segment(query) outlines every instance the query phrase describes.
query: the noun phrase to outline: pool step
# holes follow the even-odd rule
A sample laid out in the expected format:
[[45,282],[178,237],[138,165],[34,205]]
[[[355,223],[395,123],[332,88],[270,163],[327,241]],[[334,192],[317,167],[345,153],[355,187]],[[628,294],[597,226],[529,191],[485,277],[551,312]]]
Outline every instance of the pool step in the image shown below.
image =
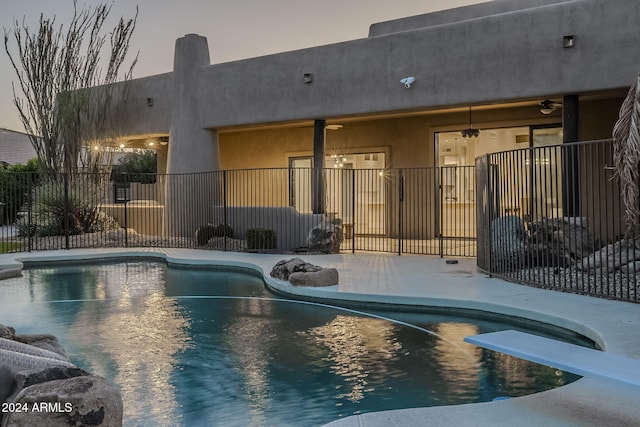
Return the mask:
[[527,360],[586,377],[596,377],[614,380],[640,387],[640,360],[620,356],[605,352],[513,330],[508,330],[465,337],[463,341],[485,348],[521,358]]

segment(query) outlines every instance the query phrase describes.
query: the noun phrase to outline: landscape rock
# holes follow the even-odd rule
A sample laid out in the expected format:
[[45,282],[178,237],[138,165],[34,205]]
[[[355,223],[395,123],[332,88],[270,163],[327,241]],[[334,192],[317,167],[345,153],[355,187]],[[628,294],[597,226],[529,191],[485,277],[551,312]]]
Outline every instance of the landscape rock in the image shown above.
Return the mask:
[[308,237],[308,245],[310,250],[332,253],[339,253],[340,247],[343,241],[342,219],[338,218],[331,219],[326,219],[311,230]]
[[565,266],[570,264],[573,260],[580,259],[594,252],[602,247],[602,243],[596,238],[594,234],[587,226],[586,218],[574,217],[562,217],[560,218],[545,218],[530,224],[531,240],[532,247],[537,249],[539,255],[543,256],[543,261],[538,265],[549,266]]
[[72,364],[55,336],[46,334],[28,335],[17,335],[12,327],[0,325],[0,402],[6,402],[27,411],[6,411],[0,414],[0,426],[5,427],[40,426],[54,427],[61,426],[122,426],[123,406],[121,392],[102,377],[92,375]]
[[31,408],[42,408],[42,411],[32,410],[25,412],[14,412],[6,413],[1,427],[21,427],[44,426],[51,427],[86,426],[122,426],[123,403],[120,391],[103,378],[96,376],[78,376],[72,378],[49,381],[32,385],[21,390],[13,402]]
[[125,235],[130,236],[128,237],[133,236],[137,234],[137,232],[132,228],[127,228],[126,230],[123,228],[118,228],[120,229],[111,230],[106,233],[106,237],[108,240],[121,241],[125,239]]
[[294,272],[289,277],[289,281],[292,285],[297,286],[320,287],[337,285],[339,282],[339,278],[338,271],[334,268],[324,268],[315,272]]
[[[12,394],[15,388],[15,378],[14,380],[15,371],[8,366],[4,365],[0,365],[0,403],[6,401]],[[2,415],[0,412],[0,420],[2,419]]]
[[30,386],[50,381],[66,379],[81,376],[89,376],[89,373],[77,367],[59,366],[46,367],[48,368],[20,372],[15,375],[16,387],[16,394],[23,389]]
[[632,274],[638,270],[640,258],[640,250],[638,247],[640,240],[630,240],[622,239],[614,243],[605,246],[579,260],[576,265],[577,269],[584,271],[589,271],[594,273],[611,272],[618,270],[628,274]]
[[289,280],[290,274],[298,272],[317,272],[323,268],[306,262],[299,258],[291,258],[293,259],[279,261],[273,268],[270,274],[272,278],[273,277],[282,280]]
[[521,267],[527,247],[527,234],[525,229],[523,220],[517,216],[506,216],[494,219],[491,223],[490,229],[491,252],[492,267],[493,271],[510,271]]
[[3,338],[13,340],[15,335],[15,329],[11,327],[0,324],[0,338]]

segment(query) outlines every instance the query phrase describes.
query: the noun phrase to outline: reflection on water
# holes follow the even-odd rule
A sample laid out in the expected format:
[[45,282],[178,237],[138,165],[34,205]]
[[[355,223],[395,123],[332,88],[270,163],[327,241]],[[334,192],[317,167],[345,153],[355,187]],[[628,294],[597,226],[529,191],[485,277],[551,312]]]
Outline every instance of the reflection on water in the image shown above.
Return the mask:
[[23,278],[3,281],[0,287],[1,323],[14,325],[21,333],[46,332],[58,335],[76,364],[114,381],[121,389],[125,405],[125,424],[158,426],[193,425],[253,426],[282,425],[320,425],[340,417],[377,410],[487,401],[499,396],[516,396],[547,389],[575,379],[557,371],[463,343],[463,336],[503,329],[508,326],[440,316],[419,315],[410,321],[434,332],[430,334],[401,324],[331,308],[276,299],[267,293],[259,279],[239,273],[167,269],[158,263],[134,262],[112,265],[98,265],[26,271]]
[[310,329],[308,333],[315,338],[316,342],[328,349],[329,353],[326,358],[331,364],[331,372],[343,378],[347,386],[347,390],[342,391],[336,395],[336,399],[341,400],[345,398],[354,403],[361,401],[367,392],[375,391],[375,387],[367,388],[369,374],[373,372],[384,375],[387,371],[388,362],[396,359],[398,354],[402,349],[402,344],[398,342],[395,336],[396,325],[379,319],[339,315],[335,319],[325,325]]
[[[242,375],[244,384],[242,388],[249,407],[249,425],[265,425],[268,421],[264,416],[270,409],[269,369],[270,359],[270,351],[273,347],[280,320],[274,319],[270,305],[265,304],[258,300],[245,299],[236,301],[240,312],[245,314],[241,316],[235,316],[224,329],[224,339],[229,347],[234,363],[235,369]],[[253,319],[260,319],[254,322]]]
[[139,265],[130,265],[123,269],[115,270],[101,270],[96,278],[98,285],[96,295],[98,299],[109,299],[107,304],[90,301],[84,302],[69,327],[69,338],[74,344],[74,351],[82,354],[90,371],[113,380],[121,388],[126,419],[136,419],[143,414],[147,423],[160,426],[174,426],[177,420],[176,391],[171,379],[177,364],[177,355],[189,347],[190,339],[188,332],[189,323],[175,299],[165,297],[163,290],[162,269]]
[[437,361],[439,370],[447,382],[447,392],[450,397],[463,396],[471,390],[482,390],[478,383],[482,367],[480,361],[483,349],[463,342],[465,336],[478,334],[478,329],[476,325],[465,323],[442,323],[434,326],[434,328],[442,339],[437,340],[434,346],[434,357]]

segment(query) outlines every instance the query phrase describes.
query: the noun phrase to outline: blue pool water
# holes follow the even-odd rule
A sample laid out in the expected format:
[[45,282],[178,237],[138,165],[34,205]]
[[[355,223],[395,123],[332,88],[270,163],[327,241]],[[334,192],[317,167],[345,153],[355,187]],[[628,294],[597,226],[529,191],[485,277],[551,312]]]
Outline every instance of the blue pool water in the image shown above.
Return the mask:
[[579,377],[465,344],[463,336],[517,327],[499,322],[429,314],[376,313],[368,314],[323,305],[286,300],[269,294],[260,278],[238,271],[191,270],[170,268],[159,262],[134,261],[121,263],[69,266],[25,270],[23,277],[0,282],[0,323],[15,327],[18,333],[50,333],[58,336],[75,364],[113,381],[121,389],[125,407],[125,425],[132,426],[273,426],[318,426],[341,417],[380,410],[489,401],[507,396],[520,396],[564,385]]

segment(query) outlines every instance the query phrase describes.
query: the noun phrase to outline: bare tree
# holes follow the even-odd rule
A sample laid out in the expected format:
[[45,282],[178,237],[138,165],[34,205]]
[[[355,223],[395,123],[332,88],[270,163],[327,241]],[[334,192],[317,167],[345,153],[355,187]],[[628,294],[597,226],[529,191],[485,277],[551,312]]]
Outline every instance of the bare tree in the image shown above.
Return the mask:
[[621,107],[618,120],[613,128],[613,155],[615,167],[614,178],[620,178],[621,196],[625,209],[624,216],[627,236],[637,235],[640,215],[639,202],[640,156],[640,76],[637,77]]
[[[17,92],[14,84],[14,101],[25,129],[37,153],[42,172],[77,172],[79,168],[92,172],[99,171],[104,163],[102,157],[105,153],[109,154],[107,147],[117,146],[119,107],[123,105],[127,95],[127,85],[117,85],[120,69],[125,61],[129,48],[130,39],[135,28],[137,16],[128,20],[121,18],[115,27],[108,33],[102,30],[111,11],[111,7],[100,3],[94,8],[78,10],[76,0],[74,0],[74,14],[67,28],[62,25],[56,27],[55,18],[49,19],[41,15],[37,32],[31,32],[25,22],[15,22],[13,29],[4,30],[5,49],[16,72],[21,96]],[[120,80],[130,81],[137,54]],[[16,50],[13,54],[10,40],[14,41]],[[102,149],[87,149],[88,145]]]

